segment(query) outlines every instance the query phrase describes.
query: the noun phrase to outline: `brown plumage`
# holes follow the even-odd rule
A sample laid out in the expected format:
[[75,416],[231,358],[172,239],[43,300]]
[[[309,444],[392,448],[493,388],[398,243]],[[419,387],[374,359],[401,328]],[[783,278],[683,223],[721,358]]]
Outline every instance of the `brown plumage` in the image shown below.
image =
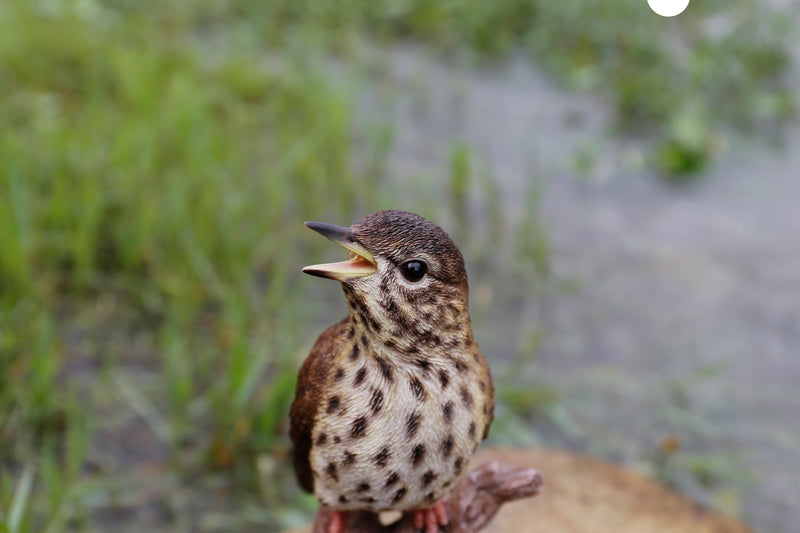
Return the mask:
[[[301,369],[290,415],[295,468],[299,484],[332,510],[415,510],[430,532],[447,521],[438,502],[454,487],[476,447],[488,432],[494,409],[494,391],[489,368],[473,337],[468,310],[468,282],[461,253],[443,230],[420,216],[400,211],[379,211],[349,228],[309,222],[308,226],[351,251],[349,261],[304,268],[307,273],[341,281],[350,315],[321,334]],[[330,529],[340,532],[344,516],[340,513]]]

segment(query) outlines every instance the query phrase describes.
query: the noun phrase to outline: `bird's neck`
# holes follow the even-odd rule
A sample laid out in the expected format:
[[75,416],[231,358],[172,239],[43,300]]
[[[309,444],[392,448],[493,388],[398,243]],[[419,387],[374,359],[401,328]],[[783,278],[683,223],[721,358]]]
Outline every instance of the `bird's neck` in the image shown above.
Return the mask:
[[462,351],[468,351],[473,342],[471,326],[467,305],[459,299],[449,299],[444,303],[432,301],[420,301],[413,305],[408,303],[401,305],[385,299],[362,297],[345,286],[345,293],[356,342],[366,343],[369,347],[368,351],[399,362],[420,357],[433,358],[438,356],[447,357]]

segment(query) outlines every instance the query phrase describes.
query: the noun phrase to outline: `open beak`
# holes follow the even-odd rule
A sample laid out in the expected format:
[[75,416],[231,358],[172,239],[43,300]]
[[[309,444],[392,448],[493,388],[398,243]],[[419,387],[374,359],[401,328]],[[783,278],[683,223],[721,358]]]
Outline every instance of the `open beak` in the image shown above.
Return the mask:
[[342,281],[368,276],[377,271],[377,265],[373,254],[354,239],[350,228],[319,222],[305,222],[306,226],[350,251],[350,257],[347,261],[307,266],[302,269],[303,272],[316,276]]

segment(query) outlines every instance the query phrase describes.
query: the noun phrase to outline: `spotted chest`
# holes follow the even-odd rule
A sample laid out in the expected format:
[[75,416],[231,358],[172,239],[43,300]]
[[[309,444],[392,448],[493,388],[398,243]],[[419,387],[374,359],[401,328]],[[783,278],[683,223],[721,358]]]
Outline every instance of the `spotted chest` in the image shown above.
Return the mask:
[[486,415],[494,404],[486,389],[486,377],[457,357],[423,365],[393,364],[388,356],[359,354],[353,359],[352,350],[346,360],[337,361],[330,383],[316,413],[310,456],[315,493],[322,503],[334,509],[401,510],[430,506],[449,492],[463,472],[467,462],[482,438],[491,417]]

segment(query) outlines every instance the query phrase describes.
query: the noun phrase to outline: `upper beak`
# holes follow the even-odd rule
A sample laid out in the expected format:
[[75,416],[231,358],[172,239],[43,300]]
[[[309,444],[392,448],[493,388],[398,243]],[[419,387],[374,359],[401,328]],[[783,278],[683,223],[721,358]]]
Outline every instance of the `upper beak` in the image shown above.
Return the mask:
[[352,229],[327,223],[311,222],[305,222],[306,226],[350,251],[350,257],[348,261],[307,266],[302,269],[304,273],[341,281],[364,277],[373,274],[378,268],[373,254],[354,239]]

